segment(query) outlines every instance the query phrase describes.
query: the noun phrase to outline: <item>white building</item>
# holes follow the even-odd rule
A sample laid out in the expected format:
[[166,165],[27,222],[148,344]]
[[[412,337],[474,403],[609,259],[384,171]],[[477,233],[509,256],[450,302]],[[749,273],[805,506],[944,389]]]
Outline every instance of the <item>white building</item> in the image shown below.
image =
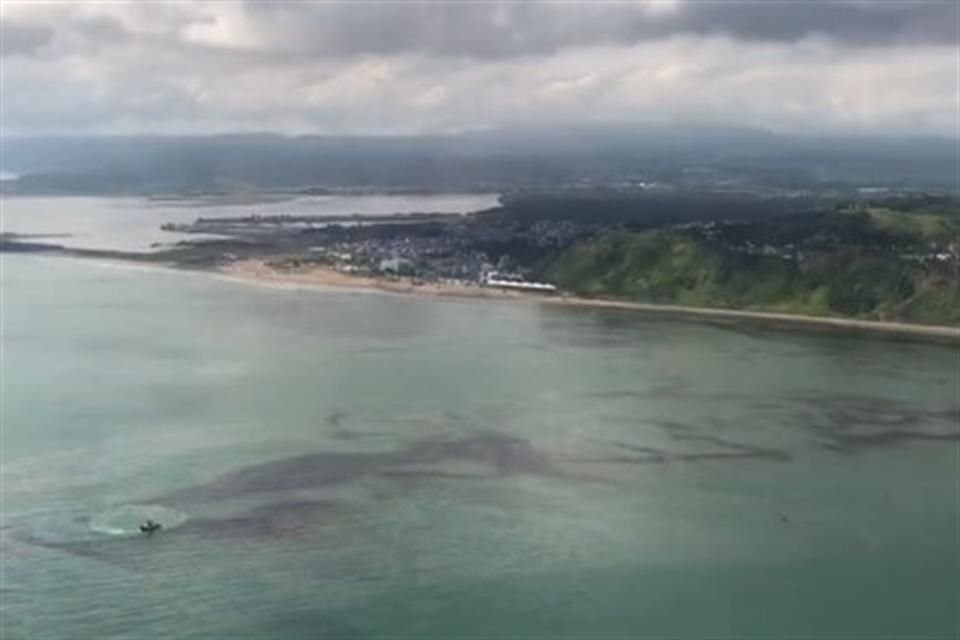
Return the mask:
[[488,287],[545,293],[557,293],[557,287],[551,284],[525,281],[521,277],[509,274],[502,274],[495,272],[489,272],[481,279],[481,284]]
[[406,272],[412,270],[412,264],[409,260],[402,258],[391,258],[389,259],[382,259],[379,264],[379,271],[384,272],[397,273]]

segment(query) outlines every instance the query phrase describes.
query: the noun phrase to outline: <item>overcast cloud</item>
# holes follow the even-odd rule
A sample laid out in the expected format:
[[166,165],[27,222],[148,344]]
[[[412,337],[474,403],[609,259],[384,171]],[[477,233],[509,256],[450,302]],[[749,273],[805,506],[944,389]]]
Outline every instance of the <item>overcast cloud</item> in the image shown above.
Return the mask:
[[621,121],[730,124],[800,132],[882,132],[957,135],[960,104],[960,9],[955,2],[844,1],[806,2],[659,1],[624,3],[304,3],[44,3],[3,1],[3,132],[203,132],[243,130],[348,133],[400,133],[460,130],[521,122]]

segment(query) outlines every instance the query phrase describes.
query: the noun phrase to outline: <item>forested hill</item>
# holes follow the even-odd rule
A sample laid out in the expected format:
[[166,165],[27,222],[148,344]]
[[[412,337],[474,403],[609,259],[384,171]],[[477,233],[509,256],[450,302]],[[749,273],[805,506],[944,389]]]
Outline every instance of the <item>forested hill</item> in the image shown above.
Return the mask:
[[960,280],[958,276],[958,217],[950,207],[928,207],[908,211],[862,205],[811,215],[779,217],[761,222],[697,223],[637,232],[611,231],[577,243],[545,263],[542,275],[575,294],[661,303],[827,315],[938,324],[960,324]]

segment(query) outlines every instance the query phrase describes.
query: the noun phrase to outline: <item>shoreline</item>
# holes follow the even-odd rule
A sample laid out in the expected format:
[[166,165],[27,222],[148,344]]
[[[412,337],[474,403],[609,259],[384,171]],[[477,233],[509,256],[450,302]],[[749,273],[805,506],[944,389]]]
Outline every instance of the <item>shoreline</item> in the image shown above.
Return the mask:
[[926,325],[820,316],[810,316],[773,312],[658,304],[609,299],[568,296],[552,296],[448,283],[431,283],[415,284],[411,280],[354,275],[319,266],[284,270],[275,269],[259,259],[237,261],[212,271],[236,281],[280,287],[307,287],[373,290],[393,293],[441,297],[522,301],[567,308],[606,309],[640,312],[654,315],[708,322],[743,322],[790,330],[798,329],[845,332],[897,338],[914,339],[960,345],[960,326]]

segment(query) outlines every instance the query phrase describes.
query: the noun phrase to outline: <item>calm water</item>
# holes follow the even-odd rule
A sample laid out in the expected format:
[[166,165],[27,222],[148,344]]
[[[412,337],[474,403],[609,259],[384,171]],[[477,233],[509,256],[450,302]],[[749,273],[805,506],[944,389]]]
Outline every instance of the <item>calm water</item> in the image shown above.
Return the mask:
[[[942,347],[654,321],[623,313],[543,308],[537,305],[418,299],[376,293],[272,290],[194,275],[40,257],[3,255],[2,638],[686,638],[953,638],[958,632],[957,351]],[[165,522],[168,529],[149,539],[132,533],[146,516]]]
[[258,215],[318,215],[420,213],[428,212],[465,213],[496,206],[497,194],[439,194],[435,195],[342,195],[285,197],[242,196],[170,200],[152,200],[130,197],[6,197],[1,200],[0,231],[18,233],[53,234],[47,241],[72,247],[124,250],[145,250],[155,243],[171,243],[199,235],[164,232],[159,228],[164,222],[189,223],[200,217],[224,217]]

